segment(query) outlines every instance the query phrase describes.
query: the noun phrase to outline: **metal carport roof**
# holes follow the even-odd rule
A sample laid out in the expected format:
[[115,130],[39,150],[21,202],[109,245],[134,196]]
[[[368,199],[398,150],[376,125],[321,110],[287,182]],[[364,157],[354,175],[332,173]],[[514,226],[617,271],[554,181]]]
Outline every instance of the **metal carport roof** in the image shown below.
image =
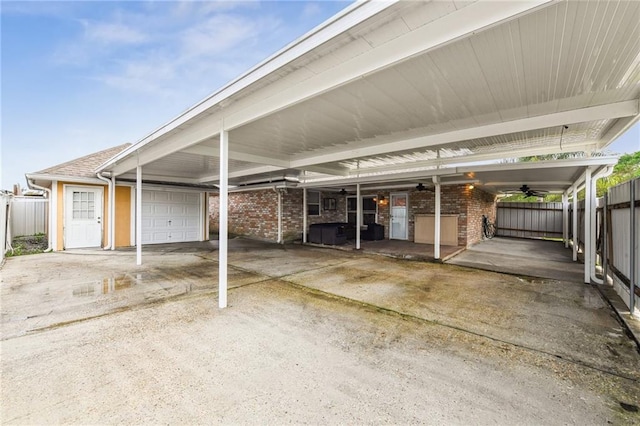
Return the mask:
[[[602,150],[640,118],[640,1],[559,1],[400,1],[355,3],[98,168],[99,172],[122,178],[136,178],[136,169],[148,180],[207,185],[241,185],[251,182],[289,178],[311,185],[311,180],[357,182],[434,176],[459,175],[458,167],[467,167],[463,173],[489,174],[473,164],[515,157],[577,151],[589,154]],[[536,176],[539,188],[565,192],[576,184],[553,176],[548,170]],[[500,191],[506,181],[524,183],[515,168],[501,178],[497,174],[487,177],[489,191]],[[613,160],[594,156],[587,177]]]

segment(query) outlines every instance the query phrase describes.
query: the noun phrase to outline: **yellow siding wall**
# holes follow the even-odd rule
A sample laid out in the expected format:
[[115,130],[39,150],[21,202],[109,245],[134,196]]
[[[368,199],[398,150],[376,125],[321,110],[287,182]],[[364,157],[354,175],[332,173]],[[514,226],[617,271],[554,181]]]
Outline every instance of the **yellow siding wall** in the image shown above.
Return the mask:
[[122,247],[131,246],[131,187],[122,187],[116,186],[115,201],[115,212],[116,224],[115,237],[116,247]]

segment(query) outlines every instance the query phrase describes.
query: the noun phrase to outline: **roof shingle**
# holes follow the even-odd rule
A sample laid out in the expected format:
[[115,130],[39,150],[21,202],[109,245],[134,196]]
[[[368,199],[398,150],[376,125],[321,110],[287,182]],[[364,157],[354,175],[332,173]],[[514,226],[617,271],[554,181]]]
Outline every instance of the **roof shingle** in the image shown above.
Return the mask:
[[131,145],[129,142],[121,145],[81,157],[64,163],[53,166],[35,173],[33,174],[44,175],[58,175],[78,177],[95,177],[95,171],[99,166],[125,149]]

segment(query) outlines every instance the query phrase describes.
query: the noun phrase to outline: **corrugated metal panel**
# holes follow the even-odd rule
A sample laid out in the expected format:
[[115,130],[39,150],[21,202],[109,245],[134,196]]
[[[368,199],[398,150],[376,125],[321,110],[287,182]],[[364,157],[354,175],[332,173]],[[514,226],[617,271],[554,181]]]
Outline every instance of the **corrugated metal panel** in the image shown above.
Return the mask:
[[512,203],[506,202],[497,204],[497,216],[496,221],[497,235],[522,238],[539,238],[548,237],[557,238],[562,236],[562,203]]
[[[259,149],[261,140],[268,142],[278,155],[297,155],[368,139],[373,143],[384,135],[408,131],[423,135],[556,112],[630,99],[637,95],[633,82],[624,80],[621,70],[629,70],[639,51],[640,28],[634,21],[639,15],[640,2],[563,2],[416,57],[390,68],[354,81],[344,86],[232,132],[231,140],[246,150]],[[560,127],[455,143],[455,150],[466,148],[473,152],[500,151],[519,148],[551,146],[560,148]],[[598,140],[611,124],[607,121],[575,124],[562,136],[565,144]],[[616,67],[604,66],[614,62]],[[598,103],[593,101],[598,92]]]
[[11,204],[11,233],[12,237],[33,235],[46,232],[47,210],[49,200],[38,198],[21,198],[17,197],[12,199]]
[[[608,189],[608,203],[610,210],[611,219],[612,249],[610,255],[610,259],[614,267],[628,279],[630,279],[631,267],[635,267],[635,273],[636,279],[640,278],[640,207],[635,207],[635,259],[631,259],[631,254],[630,246],[631,240],[630,199],[631,183],[630,181]],[[636,201],[640,200],[640,179],[635,179],[635,197]]]
[[8,208],[10,197],[4,193],[0,193],[0,263],[3,261],[6,249],[7,237],[7,218]]
[[[638,98],[637,78],[640,73],[640,2],[611,0],[593,2],[561,1],[415,55],[371,73],[356,76],[318,95],[296,101],[276,111],[230,131],[230,149],[282,160],[301,160],[321,154],[345,153],[357,158],[358,148],[423,136],[629,100]],[[293,91],[312,77],[348,62],[355,64],[379,45],[422,27],[427,23],[456,10],[459,5],[450,1],[438,2],[401,2],[338,35],[248,87],[230,101],[237,114],[253,106],[250,94],[261,89],[260,101],[266,102],[286,90]],[[415,161],[437,161],[444,158],[464,158],[471,154],[500,153],[506,157],[514,149],[551,148],[558,152],[566,151],[566,144],[596,144],[617,120],[601,120],[572,124],[560,140],[561,126],[456,142],[411,151],[361,158],[361,163],[376,166],[401,165]],[[179,177],[198,178],[216,174],[217,166],[172,154],[168,163],[149,164],[150,170],[167,170]],[[246,164],[229,164],[231,172],[246,168]],[[179,138],[179,128],[173,136]]]

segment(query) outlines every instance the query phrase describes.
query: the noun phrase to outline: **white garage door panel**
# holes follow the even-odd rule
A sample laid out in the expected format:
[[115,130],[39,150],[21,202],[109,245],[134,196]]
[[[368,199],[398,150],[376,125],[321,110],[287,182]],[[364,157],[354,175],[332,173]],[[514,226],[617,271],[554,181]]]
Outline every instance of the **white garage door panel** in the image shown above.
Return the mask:
[[142,244],[149,244],[176,242],[199,241],[201,237],[201,201],[200,194],[196,193],[143,190],[142,216]]

